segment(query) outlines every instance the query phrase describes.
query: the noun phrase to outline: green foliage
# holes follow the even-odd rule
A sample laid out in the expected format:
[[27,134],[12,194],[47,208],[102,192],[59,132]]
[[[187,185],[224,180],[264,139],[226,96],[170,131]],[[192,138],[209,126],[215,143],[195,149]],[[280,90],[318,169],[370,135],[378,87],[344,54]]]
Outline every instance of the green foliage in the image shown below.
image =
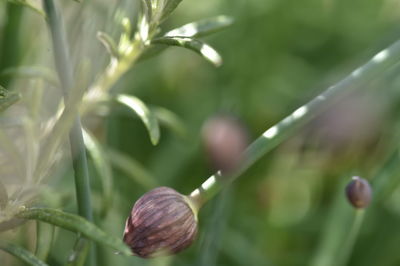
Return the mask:
[[124,105],[137,114],[143,122],[146,127],[150,137],[152,144],[155,145],[158,143],[160,136],[160,132],[158,122],[156,117],[150,110],[141,100],[134,96],[126,95],[120,94],[122,95],[117,95],[115,99],[119,103]]
[[198,40],[186,37],[179,37],[176,36],[172,37],[164,37],[153,39],[151,43],[154,44],[161,44],[170,46],[174,46],[183,47],[194,51],[202,56],[211,63],[217,67],[222,64],[222,59],[220,55],[210,46]]
[[164,34],[165,37],[175,37],[173,36],[182,37],[186,37],[197,38],[207,36],[211,34],[219,31],[225,29],[233,24],[233,18],[226,16],[218,16],[198,21],[186,24],[182,26],[172,30]]
[[161,17],[161,21],[167,18],[177,7],[182,1],[183,0],[162,0],[160,1],[159,2],[161,7],[162,5]]
[[134,182],[142,186],[147,189],[151,189],[157,186],[157,182],[154,178],[140,163],[126,155],[122,153],[112,149],[108,149],[106,153],[108,154],[108,158],[114,167],[119,169],[125,173],[127,177],[131,178]]
[[79,233],[86,237],[99,243],[107,246],[116,250],[125,255],[131,255],[130,249],[119,239],[113,236],[108,234],[102,230],[92,223],[81,217],[76,215],[60,211],[55,209],[45,208],[29,208],[20,211],[17,216],[23,219],[33,219],[39,221],[45,222],[65,229],[74,232]]
[[40,8],[36,6],[35,2],[31,0],[7,0],[8,2],[19,5],[26,7],[32,10],[43,17],[45,17],[45,13]]
[[[89,249],[92,238],[97,242],[96,266],[161,265],[185,266],[190,265],[224,266],[249,265],[315,265],[394,266],[399,264],[400,257],[397,251],[400,216],[399,149],[399,72],[397,47],[377,53],[399,38],[397,28],[399,20],[395,3],[383,0],[363,1],[200,1],[146,0],[109,2],[99,1],[56,1],[67,33],[63,42],[71,53],[68,58],[72,78],[70,83],[71,99],[63,101],[59,89],[61,85],[54,72],[53,55],[60,56],[58,51],[52,50],[43,17],[31,12],[27,3],[38,7],[37,1],[0,1],[0,84],[8,89],[1,89],[0,106],[0,230],[14,229],[13,233],[5,232],[0,237],[34,251],[36,256],[50,265],[90,265]],[[249,157],[239,174],[243,176],[232,187],[204,207],[199,214],[199,236],[193,247],[182,253],[159,260],[144,261],[130,256],[119,256],[105,250],[105,246],[130,252],[116,236],[121,236],[125,221],[136,199],[150,189],[161,185],[170,186],[185,194],[199,186],[210,173],[200,140],[202,122],[220,111],[237,114],[248,125],[252,139],[263,134],[248,150]],[[71,214],[77,209],[71,163],[74,158],[69,150],[68,133],[79,110],[86,130],[84,142],[88,152],[91,193],[85,193],[93,199],[94,223]],[[354,211],[344,198],[344,186],[351,175],[359,175],[370,180],[374,191],[372,202],[362,219],[355,220]],[[27,206],[33,216],[52,222],[36,232],[30,228],[32,224],[14,216],[21,206]],[[174,48],[151,60],[144,61],[174,45],[193,50],[215,66],[223,63],[215,49],[224,55],[224,66],[216,69],[190,54]],[[1,251],[1,265],[22,265]],[[29,206],[51,206],[63,212],[45,209],[42,214]],[[321,98],[316,95],[350,74],[349,78],[332,87]],[[314,97],[317,104],[302,106]],[[335,93],[338,87],[347,93]],[[38,197],[46,192],[52,196]],[[67,228],[71,233],[57,228]]]
[[114,58],[118,59],[120,56],[117,46],[117,45],[114,41],[111,36],[110,36],[106,33],[102,32],[98,32],[97,35],[97,37],[105,47],[112,58]]
[[105,152],[96,139],[87,131],[83,131],[84,142],[91,158],[92,158],[97,172],[97,176],[98,176],[102,185],[103,192],[102,203],[101,205],[103,210],[101,216],[104,216],[108,211],[112,203],[113,185],[113,176],[110,162],[109,161],[105,154]]
[[41,260],[46,261],[51,249],[55,231],[55,226],[41,222],[38,221],[37,224],[36,228],[37,232],[37,238],[35,254],[37,258]]
[[20,259],[26,263],[27,265],[36,266],[47,266],[47,264],[37,258],[31,253],[25,249],[14,244],[2,241],[0,241],[0,249],[9,253]]

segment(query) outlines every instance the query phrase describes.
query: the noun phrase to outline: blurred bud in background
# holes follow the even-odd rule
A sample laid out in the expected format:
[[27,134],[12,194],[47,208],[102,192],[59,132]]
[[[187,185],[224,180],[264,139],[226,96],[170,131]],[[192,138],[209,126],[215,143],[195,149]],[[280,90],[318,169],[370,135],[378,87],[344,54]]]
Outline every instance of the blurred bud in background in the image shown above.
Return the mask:
[[365,166],[364,170],[368,170],[371,165],[368,161],[381,157],[380,153],[382,146],[388,144],[384,136],[385,124],[387,120],[388,100],[385,95],[380,95],[376,93],[368,93],[362,94],[358,93],[349,95],[345,98],[331,106],[311,123],[306,132],[307,147],[316,149],[321,155],[330,157],[328,168],[338,173],[342,170],[356,163]]
[[248,132],[246,128],[238,119],[231,115],[219,115],[212,117],[205,122],[202,129],[202,139],[208,159],[214,171],[219,170],[223,172],[229,173],[236,169],[243,160],[244,152],[249,142]]
[[350,203],[356,208],[364,208],[368,206],[369,205],[372,198],[372,190],[370,186],[368,181],[364,179],[357,176],[353,176],[352,180],[346,187],[346,195]]

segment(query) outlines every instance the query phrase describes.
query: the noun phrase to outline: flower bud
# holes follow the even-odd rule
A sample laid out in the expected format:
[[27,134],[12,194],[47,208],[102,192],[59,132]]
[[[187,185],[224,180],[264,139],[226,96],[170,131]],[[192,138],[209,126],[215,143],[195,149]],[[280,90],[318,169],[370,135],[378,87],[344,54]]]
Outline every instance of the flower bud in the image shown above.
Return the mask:
[[131,213],[126,222],[123,238],[124,242],[129,246],[134,254],[144,258],[174,254],[190,246],[197,234],[197,211],[193,209],[189,198],[168,187],[160,187],[152,190],[143,195],[133,206]]
[[248,136],[247,131],[243,125],[238,120],[231,116],[227,115],[220,115],[210,119],[204,124],[202,132],[203,141],[206,152],[213,167],[213,170],[220,170],[229,173],[237,168],[243,160],[244,152],[248,144]]
[[350,203],[356,208],[364,208],[368,206],[371,200],[372,196],[372,191],[370,186],[367,180],[364,179],[357,176],[354,176],[352,181],[347,185],[346,190],[346,195]]

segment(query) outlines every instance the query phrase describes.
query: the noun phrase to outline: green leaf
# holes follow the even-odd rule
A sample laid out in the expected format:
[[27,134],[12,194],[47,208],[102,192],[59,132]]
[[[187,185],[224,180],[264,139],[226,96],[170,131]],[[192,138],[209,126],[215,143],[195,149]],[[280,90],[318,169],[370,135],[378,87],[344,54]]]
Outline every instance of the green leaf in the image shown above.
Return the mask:
[[211,34],[222,30],[228,27],[233,24],[233,19],[230,17],[222,15],[215,17],[194,22],[184,25],[178,28],[172,30],[164,34],[165,37],[172,37],[176,36],[183,37],[197,37],[195,38],[206,36]]
[[11,77],[32,78],[41,78],[46,81],[53,85],[58,86],[59,82],[54,72],[47,68],[38,66],[18,66],[20,67],[15,67],[7,68],[0,73],[0,77],[6,77],[13,76]]
[[165,45],[183,47],[192,50],[201,55],[207,60],[217,67],[222,64],[222,59],[218,52],[211,47],[207,44],[195,39],[184,37],[170,36],[172,37],[163,37],[155,39],[150,42],[153,44],[161,44]]
[[1,112],[5,110],[9,107],[15,103],[21,98],[20,94],[15,92],[11,92],[0,86],[0,112]]
[[87,130],[82,130],[85,144],[88,151],[92,159],[93,159],[94,165],[102,183],[103,193],[104,194],[102,198],[103,202],[102,207],[102,216],[105,216],[109,207],[111,206],[112,202],[113,184],[112,179],[113,181],[111,166],[109,161],[103,149],[96,139]]
[[64,212],[59,210],[48,208],[27,208],[20,211],[17,215],[18,218],[25,219],[32,219],[52,224],[70,231],[82,234],[85,237],[92,240],[104,245],[108,246],[120,252],[125,255],[132,255],[130,250],[120,239],[108,234],[99,228],[94,224],[88,221],[80,216]]
[[78,237],[75,242],[73,249],[71,253],[68,257],[67,266],[83,266],[85,265],[85,261],[87,257],[89,250],[90,245],[89,244],[87,240],[81,237]]
[[141,100],[136,97],[129,95],[120,94],[116,96],[116,101],[126,106],[137,114],[143,122],[147,129],[150,137],[150,139],[153,145],[155,145],[159,142],[160,134],[159,125],[156,117]]
[[181,120],[176,114],[165,108],[161,107],[154,107],[152,109],[157,118],[159,122],[159,123],[164,125],[170,129],[181,138],[186,138],[187,136],[187,132],[186,128],[184,124]]
[[46,17],[45,13],[40,8],[36,7],[33,1],[25,0],[8,0],[8,2],[19,5],[24,6],[30,9],[35,12],[44,17]]
[[46,266],[48,265],[44,262],[40,260],[31,253],[25,249],[21,247],[14,244],[8,242],[0,241],[0,249],[5,251],[11,254],[20,259],[29,265],[36,266]]
[[[199,37],[203,37],[224,29],[231,25],[233,23],[233,19],[230,17],[221,15],[216,17],[211,18],[195,22],[190,23],[177,28],[165,33],[164,37],[194,37],[198,38]],[[142,61],[152,57],[158,54],[167,48],[167,46],[158,45],[154,46],[154,45],[148,47],[140,57],[138,61]]]
[[175,10],[182,0],[164,0],[164,5],[163,7],[161,16],[160,21],[162,21],[164,20]]
[[141,0],[141,3],[142,11],[145,16],[147,21],[150,22],[152,18],[152,9],[151,0]]
[[49,253],[52,246],[53,237],[55,229],[54,225],[44,223],[37,221],[37,229],[36,246],[35,255],[40,259],[45,261],[47,258]]
[[107,154],[112,165],[124,172],[126,176],[130,178],[147,189],[153,188],[157,186],[157,183],[153,176],[138,162],[132,158],[125,154],[115,150],[111,149],[107,149]]
[[117,45],[110,35],[109,37],[107,33],[99,31],[98,33],[97,31],[97,37],[107,50],[110,55],[114,58],[119,59],[120,55],[118,51],[118,49]]

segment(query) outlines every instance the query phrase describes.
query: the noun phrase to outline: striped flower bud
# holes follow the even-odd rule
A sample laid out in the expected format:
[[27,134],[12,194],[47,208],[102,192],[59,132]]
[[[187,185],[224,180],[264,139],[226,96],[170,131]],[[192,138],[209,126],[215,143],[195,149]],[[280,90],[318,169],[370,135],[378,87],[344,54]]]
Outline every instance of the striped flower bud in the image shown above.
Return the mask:
[[248,144],[248,136],[247,131],[243,125],[236,119],[232,116],[226,115],[220,115],[210,119],[204,124],[202,132],[203,141],[208,158],[214,169],[212,170],[220,170],[223,172],[229,173],[235,170],[243,160],[245,150]]
[[135,255],[145,258],[174,254],[190,246],[196,237],[197,233],[197,212],[192,206],[189,198],[168,187],[160,187],[152,190],[143,195],[134,205],[130,215],[127,220],[123,237],[124,242],[129,246]]
[[371,200],[372,196],[372,190],[367,180],[364,179],[357,176],[354,176],[352,181],[347,185],[346,190],[346,195],[350,203],[356,208],[364,208],[368,206]]

